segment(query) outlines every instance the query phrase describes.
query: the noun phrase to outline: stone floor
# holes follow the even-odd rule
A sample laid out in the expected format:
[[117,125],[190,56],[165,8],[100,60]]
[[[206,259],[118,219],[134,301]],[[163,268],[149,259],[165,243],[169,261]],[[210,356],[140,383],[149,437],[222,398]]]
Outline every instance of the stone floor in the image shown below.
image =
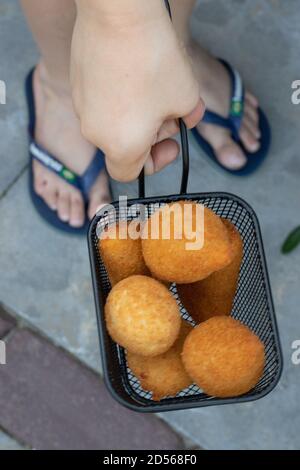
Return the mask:
[[[284,373],[277,389],[267,397],[255,403],[164,414],[162,418],[196,445],[209,449],[300,449],[300,399],[300,368],[291,363],[291,343],[300,337],[299,304],[300,249],[287,257],[280,255],[280,246],[287,232],[299,223],[300,177],[300,160],[299,155],[300,107],[291,103],[291,82],[300,78],[299,46],[300,32],[300,10],[298,1],[262,0],[227,1],[205,0],[199,2],[192,23],[195,36],[215,54],[225,58],[239,68],[249,88],[256,93],[271,122],[273,133],[273,142],[269,159],[255,176],[243,179],[229,176],[210,165],[193,142],[190,185],[190,192],[223,190],[238,194],[251,204],[259,216],[265,245],[285,361]],[[2,0],[0,7],[0,79],[7,82],[7,105],[0,105],[0,158],[3,166],[0,175],[0,300],[8,307],[60,345],[98,371],[100,367],[95,320],[86,244],[85,239],[71,239],[47,227],[31,207],[27,191],[26,114],[22,85],[26,71],[36,62],[37,53],[15,0]],[[179,191],[180,161],[147,182],[148,194],[169,194]],[[132,196],[136,194],[136,184],[124,185],[114,184],[115,196],[120,193]],[[8,440],[0,435],[0,447],[13,445]]]
[[[182,449],[186,446],[181,437],[165,423],[154,415],[133,413],[116,402],[109,394],[100,375],[83,364],[65,350],[54,345],[41,334],[19,321],[15,321],[0,308],[0,338],[6,342],[6,365],[1,365],[0,374],[0,426],[17,440],[28,448],[40,450],[81,450],[130,449],[134,450],[149,449],[155,450]],[[18,446],[4,433],[0,438],[0,446]]]

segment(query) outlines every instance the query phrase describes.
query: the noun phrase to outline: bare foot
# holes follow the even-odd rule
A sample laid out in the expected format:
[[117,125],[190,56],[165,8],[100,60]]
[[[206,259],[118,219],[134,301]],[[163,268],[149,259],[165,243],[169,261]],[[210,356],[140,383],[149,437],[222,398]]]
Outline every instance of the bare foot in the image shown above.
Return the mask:
[[[212,57],[197,44],[193,43],[187,47],[192,58],[195,72],[200,84],[200,94],[204,101],[207,109],[215,112],[224,117],[228,117],[229,111],[231,88],[230,78],[226,69],[220,62]],[[211,124],[200,122],[197,127],[202,137],[206,139],[215,151],[216,156],[221,164],[228,169],[235,170],[241,169],[246,163],[247,159],[239,145],[232,139],[230,131]],[[244,115],[239,135],[246,150],[252,153],[258,151],[260,144],[260,131],[258,125],[258,100],[251,94],[246,91],[245,102]]]
[[[35,141],[56,157],[77,174],[82,175],[94,157],[96,149],[83,138],[78,120],[73,109],[72,100],[68,90],[60,89],[52,86],[42,62],[36,69],[34,76],[34,91],[36,107],[36,118]],[[42,197],[51,209],[56,210],[59,218],[73,227],[78,228],[82,226],[85,220],[85,205],[80,191],[65,182],[38,162],[34,160],[33,164],[34,180],[34,187],[37,194]],[[98,208],[111,201],[107,174],[104,169],[99,175],[90,192],[88,216],[91,220]]]

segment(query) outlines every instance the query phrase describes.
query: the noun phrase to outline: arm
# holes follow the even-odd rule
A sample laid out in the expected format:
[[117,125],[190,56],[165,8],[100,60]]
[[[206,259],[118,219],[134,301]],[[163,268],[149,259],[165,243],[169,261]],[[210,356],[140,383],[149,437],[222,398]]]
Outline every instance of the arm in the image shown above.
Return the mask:
[[199,96],[198,84],[192,73],[190,62],[183,48],[179,43],[162,0],[94,0],[77,0],[77,18],[73,36],[71,77],[75,107],[81,121],[82,131],[86,138],[104,151],[108,170],[113,178],[123,181],[129,181],[136,178],[144,165],[148,174],[159,170],[176,158],[178,151],[176,142],[170,139],[178,131],[176,119],[183,116],[188,127],[192,127],[202,118],[203,106]]

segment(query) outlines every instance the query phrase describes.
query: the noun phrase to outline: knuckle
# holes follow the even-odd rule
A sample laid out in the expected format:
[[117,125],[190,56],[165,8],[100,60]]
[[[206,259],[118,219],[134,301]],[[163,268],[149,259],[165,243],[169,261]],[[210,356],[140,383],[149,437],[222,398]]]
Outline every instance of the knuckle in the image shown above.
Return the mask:
[[96,145],[97,143],[97,132],[94,125],[93,125],[89,119],[86,119],[83,115],[80,122],[81,132],[83,136],[84,137],[90,142]]
[[140,171],[139,166],[135,165],[128,165],[128,162],[123,160],[123,161],[118,160],[118,162],[111,159],[107,159],[107,168],[108,172],[113,179],[122,183],[128,183],[138,178]]

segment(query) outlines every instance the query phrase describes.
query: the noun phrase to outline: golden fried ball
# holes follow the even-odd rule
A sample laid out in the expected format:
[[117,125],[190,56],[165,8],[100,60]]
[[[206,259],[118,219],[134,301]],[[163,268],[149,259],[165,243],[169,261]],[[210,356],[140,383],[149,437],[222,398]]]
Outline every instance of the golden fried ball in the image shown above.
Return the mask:
[[222,220],[227,228],[231,246],[232,256],[232,260],[230,264],[221,270],[215,272],[205,279],[196,283],[177,285],[177,290],[181,301],[188,312],[197,323],[204,321],[214,316],[230,315],[237,288],[239,273],[243,256],[243,241],[238,231],[232,223],[227,220]]
[[160,400],[164,397],[173,396],[193,383],[185,370],[181,358],[181,354],[184,341],[188,334],[193,328],[190,324],[182,320],[179,336],[172,347],[166,353],[153,357],[145,357],[128,352],[127,359],[129,367],[139,380],[143,389],[152,392],[152,396],[153,400]]
[[197,326],[186,338],[183,349],[182,360],[187,372],[199,387],[208,395],[219,397],[232,397],[242,395],[254,388],[262,376],[265,362],[264,346],[260,339],[246,326],[231,317],[213,317]]
[[113,287],[108,297],[105,307],[105,314],[108,331],[113,340],[125,348],[130,352],[145,356],[155,356],[166,352],[174,343],[178,336],[181,323],[181,319],[178,306],[176,301],[168,289],[161,283],[149,277],[137,275],[126,278]]
[[[229,238],[227,230],[221,219],[211,210],[191,201],[181,201],[164,206],[153,214],[144,225],[142,236],[142,246],[143,254],[146,264],[155,278],[170,282],[183,283],[192,283],[205,278],[214,272],[223,268],[229,264],[231,259],[231,254]],[[204,213],[204,230],[199,222]],[[201,241],[201,232],[204,237],[204,243],[202,247],[199,242]],[[169,235],[169,239],[165,239],[165,235]],[[165,230],[169,227],[169,234]],[[192,246],[198,249],[191,249]]]
[[120,221],[119,223],[110,225],[101,235],[99,242],[99,246],[100,254],[105,266],[112,286],[116,284],[120,281],[132,275],[146,275],[150,273],[145,264],[142,253],[141,238],[139,237],[134,239],[130,236],[129,229],[129,223],[125,221]]

